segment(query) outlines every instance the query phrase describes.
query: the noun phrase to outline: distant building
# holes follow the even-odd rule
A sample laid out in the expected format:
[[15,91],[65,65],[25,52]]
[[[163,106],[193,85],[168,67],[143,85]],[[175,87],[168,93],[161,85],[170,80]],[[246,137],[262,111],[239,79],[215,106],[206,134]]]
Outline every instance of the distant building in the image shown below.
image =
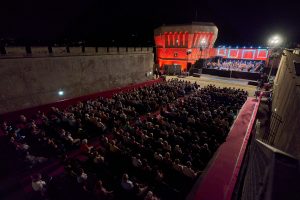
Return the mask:
[[213,46],[217,38],[218,33],[218,29],[213,23],[203,22],[193,22],[192,24],[174,25],[163,26],[159,27],[154,30],[154,36],[156,47],[156,52],[157,64],[162,68],[168,65],[179,65],[183,71],[187,70],[188,66],[195,63],[199,58],[208,58],[215,54]]

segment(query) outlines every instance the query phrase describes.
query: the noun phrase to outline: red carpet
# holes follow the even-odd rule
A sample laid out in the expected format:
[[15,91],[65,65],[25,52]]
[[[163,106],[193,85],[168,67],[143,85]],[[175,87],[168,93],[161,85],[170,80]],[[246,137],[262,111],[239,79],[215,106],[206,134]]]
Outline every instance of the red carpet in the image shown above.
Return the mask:
[[189,195],[187,199],[208,200],[219,200],[230,199],[236,182],[243,158],[248,141],[253,125],[258,108],[259,100],[255,100],[254,98],[248,98],[239,113],[236,120],[233,125],[227,138],[225,143],[222,144],[210,164],[205,175],[195,185],[193,189]]

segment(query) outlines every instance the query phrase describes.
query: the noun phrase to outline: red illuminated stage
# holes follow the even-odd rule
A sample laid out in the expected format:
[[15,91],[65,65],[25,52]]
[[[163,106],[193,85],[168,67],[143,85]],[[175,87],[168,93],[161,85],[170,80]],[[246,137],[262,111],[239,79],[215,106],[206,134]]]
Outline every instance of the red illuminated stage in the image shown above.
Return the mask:
[[[205,60],[206,63],[210,61],[214,58],[221,58],[224,60],[230,59],[230,62],[238,62],[242,66],[235,69],[233,67],[229,68],[225,66],[220,66],[208,67],[213,70],[204,70],[203,73],[207,73],[213,75],[219,75],[227,77],[231,77],[232,73],[228,71],[235,71],[233,75],[234,78],[244,78],[253,80],[257,80],[259,77],[260,68],[259,64],[267,65],[270,52],[267,48],[227,48],[223,47],[219,48],[213,48],[215,42],[218,34],[218,28],[212,23],[202,23],[198,22],[186,25],[177,25],[161,26],[154,30],[154,36],[156,47],[156,62],[160,69],[169,74],[178,74],[183,71],[190,71],[192,65],[193,65],[199,60]],[[258,73],[250,75],[245,73],[249,73],[247,72]],[[203,62],[199,62],[202,68],[204,66]],[[218,73],[218,70],[223,70],[229,72],[227,73],[222,71]],[[243,67],[244,64],[248,66]]]
[[205,64],[196,64],[198,68],[204,67],[202,71],[205,74],[207,74],[219,76],[231,78],[238,78],[258,81],[260,79],[262,74],[264,71],[268,61],[269,51],[268,49],[264,49],[258,48],[259,49],[245,48],[241,49],[235,48],[217,48],[215,57],[206,60]]
[[200,68],[204,67],[201,73],[207,74],[225,77],[232,78],[238,78],[252,80],[258,81],[261,77],[261,73],[263,73],[268,62],[269,50],[264,48],[252,49],[254,48],[244,48],[240,49],[236,48],[216,48],[216,53],[215,57],[210,58],[206,60],[205,64],[196,64],[196,67]]

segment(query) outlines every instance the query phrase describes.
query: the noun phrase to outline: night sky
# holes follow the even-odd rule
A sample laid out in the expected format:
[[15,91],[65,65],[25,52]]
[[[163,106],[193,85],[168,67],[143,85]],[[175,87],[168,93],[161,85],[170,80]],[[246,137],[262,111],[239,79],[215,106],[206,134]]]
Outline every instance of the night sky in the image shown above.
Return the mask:
[[208,0],[204,1],[198,0],[190,1],[186,0],[160,1],[138,0],[134,1],[92,0],[53,0],[49,1],[35,0],[18,1],[16,0],[8,0],[0,3],[0,15],[1,19],[0,32],[0,38],[10,44],[22,44],[29,43],[35,45],[62,44],[71,44],[75,41],[84,41],[86,45],[133,46],[149,46],[153,45],[153,29],[163,24],[173,24],[190,23],[194,21],[214,22],[219,29],[219,34],[216,45],[227,45],[265,46],[268,38],[274,34],[280,34],[285,38],[287,46],[295,46],[296,43],[300,43],[300,17],[299,13],[300,1],[293,3],[290,1],[281,1],[277,3],[274,1],[266,1],[262,0],[258,1],[249,0],[235,1],[218,1]]

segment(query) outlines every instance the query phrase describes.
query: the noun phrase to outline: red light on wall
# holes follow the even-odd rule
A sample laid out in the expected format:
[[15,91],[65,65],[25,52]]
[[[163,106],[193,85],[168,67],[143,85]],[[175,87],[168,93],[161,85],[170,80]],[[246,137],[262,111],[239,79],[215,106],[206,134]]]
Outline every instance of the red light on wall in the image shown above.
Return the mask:
[[242,59],[252,59],[252,61],[255,57],[255,50],[243,50],[242,57]]
[[238,58],[239,52],[239,50],[237,49],[229,49],[228,56],[228,58],[234,58],[234,59]]
[[259,49],[257,54],[257,58],[263,58],[261,59],[267,58],[268,54],[268,50],[266,49]]
[[218,48],[217,52],[217,56],[224,56],[224,58],[227,54],[226,55],[226,51],[227,53],[226,48]]

